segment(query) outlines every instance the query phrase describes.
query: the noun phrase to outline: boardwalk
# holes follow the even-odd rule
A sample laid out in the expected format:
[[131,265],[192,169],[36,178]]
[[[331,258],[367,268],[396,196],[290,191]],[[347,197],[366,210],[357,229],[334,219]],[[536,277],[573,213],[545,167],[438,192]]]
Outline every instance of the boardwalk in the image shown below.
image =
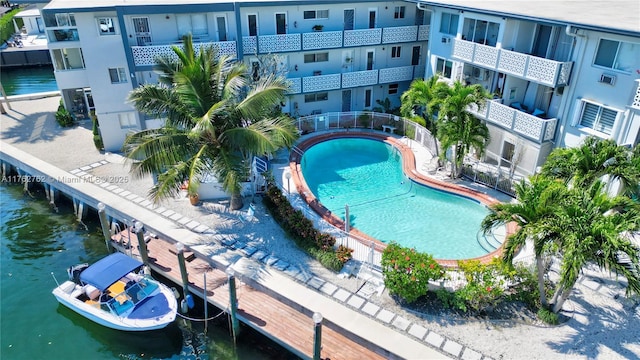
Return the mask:
[[[299,356],[311,359],[313,355],[314,324],[310,314],[306,314],[302,311],[246,284],[238,283],[237,294],[239,301],[238,318],[245,324],[270,337]],[[229,291],[226,273],[207,260],[189,253],[184,253],[188,260],[186,264],[192,293],[201,297],[204,293],[204,273],[206,272],[208,302],[223,310],[229,309]],[[326,325],[323,328],[321,357],[327,359],[384,359],[387,357],[373,351],[371,344],[362,344],[353,339],[353,335],[345,335]],[[161,239],[152,239],[148,244],[150,267],[170,280],[180,284],[181,278],[178,261],[174,245]],[[128,242],[129,235],[126,230],[112,237],[117,245],[119,241]],[[137,238],[132,234],[131,241],[134,256],[139,256]]]

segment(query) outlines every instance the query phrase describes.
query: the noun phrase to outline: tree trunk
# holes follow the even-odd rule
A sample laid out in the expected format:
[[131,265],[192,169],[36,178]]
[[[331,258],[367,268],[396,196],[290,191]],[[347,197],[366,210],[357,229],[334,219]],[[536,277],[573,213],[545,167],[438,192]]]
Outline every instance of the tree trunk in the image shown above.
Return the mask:
[[557,287],[553,296],[549,303],[551,304],[555,304],[557,302],[560,295],[564,290],[564,288],[562,285],[558,284],[558,287]]
[[545,265],[542,256],[536,256],[536,263],[538,283],[538,287],[541,305],[544,307],[546,307],[548,303],[547,302],[546,296],[544,279],[545,269]]
[[232,194],[231,197],[230,202],[230,206],[232,210],[238,210],[242,208],[243,206],[243,201],[242,197],[240,193],[236,194]]
[[564,303],[568,298],[571,294],[572,288],[566,289],[568,290],[563,291],[560,297],[557,302],[555,302],[553,309],[553,313],[557,313],[561,310]]

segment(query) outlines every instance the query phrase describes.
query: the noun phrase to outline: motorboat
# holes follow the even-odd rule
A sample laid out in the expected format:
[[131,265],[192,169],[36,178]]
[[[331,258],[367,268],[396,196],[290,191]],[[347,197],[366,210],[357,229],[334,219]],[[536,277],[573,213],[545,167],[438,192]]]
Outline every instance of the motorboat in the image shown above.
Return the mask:
[[177,301],[173,291],[142,271],[143,263],[122,253],[113,253],[91,265],[81,264],[73,266],[68,269],[69,279],[56,287],[52,292],[60,303],[81,315],[99,324],[116,330],[133,331],[144,331],[162,329],[175,320],[177,312]]

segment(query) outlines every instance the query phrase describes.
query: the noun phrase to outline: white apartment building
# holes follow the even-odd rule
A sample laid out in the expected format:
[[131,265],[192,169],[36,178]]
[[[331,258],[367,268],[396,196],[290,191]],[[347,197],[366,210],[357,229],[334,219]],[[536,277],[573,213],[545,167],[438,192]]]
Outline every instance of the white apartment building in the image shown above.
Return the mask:
[[138,85],[157,81],[152,69],[156,55],[171,53],[170,45],[180,43],[183,34],[192,33],[196,43],[212,43],[224,54],[239,58],[253,67],[259,54],[276,54],[293,87],[282,106],[284,111],[295,117],[330,112],[372,109],[388,97],[394,107],[413,79],[439,74],[445,79],[481,84],[495,96],[484,108],[473,113],[485,121],[492,134],[485,161],[514,167],[522,174],[534,173],[555,146],[576,146],[587,134],[614,139],[620,144],[636,144],[640,139],[640,4],[635,1],[613,1],[630,9],[624,12],[604,1],[582,0],[567,2],[479,1],[236,1],[191,0],[179,3],[163,0],[105,0],[90,2],[75,0],[52,0],[42,11],[57,81],[68,109],[82,117],[95,109],[106,151],[119,151],[128,131],[161,126],[163,120],[146,118],[126,102],[127,93]]

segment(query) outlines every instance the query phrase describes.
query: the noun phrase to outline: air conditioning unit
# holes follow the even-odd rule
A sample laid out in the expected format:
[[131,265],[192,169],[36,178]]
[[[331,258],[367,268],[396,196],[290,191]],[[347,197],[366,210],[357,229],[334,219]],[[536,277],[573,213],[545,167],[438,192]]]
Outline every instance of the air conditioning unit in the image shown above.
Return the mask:
[[615,83],[616,77],[615,75],[607,74],[603,73],[600,78],[599,82],[601,83],[605,83],[610,85],[614,85]]
[[483,81],[488,79],[489,75],[489,71],[487,70],[475,67],[473,69],[473,77],[479,80]]

